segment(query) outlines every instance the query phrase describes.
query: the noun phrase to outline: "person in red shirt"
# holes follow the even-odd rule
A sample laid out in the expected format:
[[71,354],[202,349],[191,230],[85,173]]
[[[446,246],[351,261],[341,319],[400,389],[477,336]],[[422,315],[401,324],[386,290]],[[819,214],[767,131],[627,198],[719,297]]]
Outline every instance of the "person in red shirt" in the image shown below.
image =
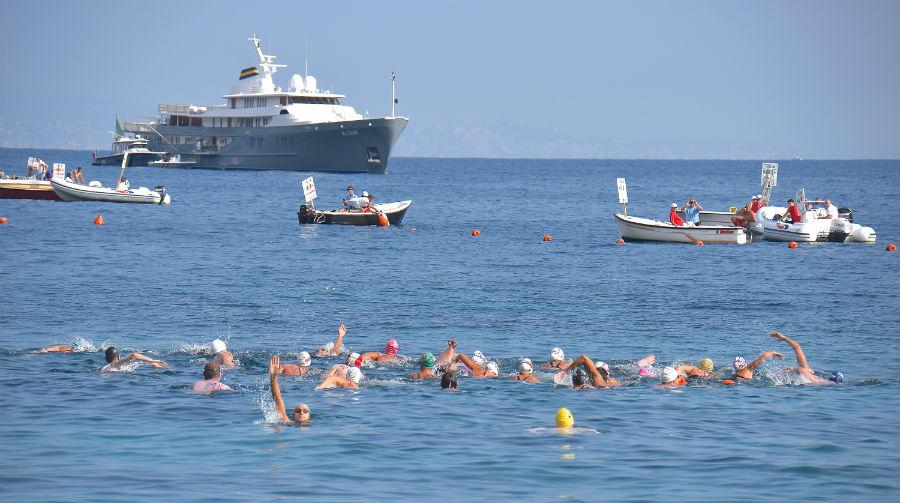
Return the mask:
[[750,206],[750,211],[756,213],[764,206],[761,199],[761,196],[757,195],[753,196],[751,205]]
[[788,207],[786,212],[782,219],[783,222],[796,223],[801,223],[801,217],[798,208],[795,203],[793,199],[787,199]]
[[680,216],[676,213],[677,207],[677,203],[672,203],[669,215],[669,219],[670,223],[676,226],[684,226],[684,222]]

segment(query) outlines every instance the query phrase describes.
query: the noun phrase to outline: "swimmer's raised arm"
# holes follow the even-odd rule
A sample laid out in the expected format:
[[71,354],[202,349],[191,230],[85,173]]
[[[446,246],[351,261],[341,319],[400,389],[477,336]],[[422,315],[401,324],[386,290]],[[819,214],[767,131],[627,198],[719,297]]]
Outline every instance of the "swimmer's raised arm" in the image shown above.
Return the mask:
[[708,377],[710,374],[703,370],[695,366],[683,364],[675,367],[676,371],[681,372],[689,376],[696,377]]
[[137,352],[133,352],[122,359],[120,364],[125,364],[136,360],[145,362],[157,368],[166,368],[166,363],[161,360],[152,359],[142,354]]
[[282,422],[287,423],[291,422],[290,418],[287,416],[281,394],[277,376],[281,372],[280,357],[277,355],[273,355],[270,360],[268,369],[270,380],[271,393],[275,403],[275,407],[281,418]]
[[644,367],[652,365],[655,361],[656,359],[655,355],[651,354],[635,362],[638,367]]
[[755,370],[758,367],[767,360],[773,357],[780,359],[784,358],[782,354],[777,352],[771,351],[767,351],[762,353],[759,357],[748,364],[746,368],[751,371]]
[[469,358],[463,353],[458,353],[453,361],[460,361],[469,368],[472,372],[474,376],[479,376],[483,374],[484,370],[477,364]]
[[438,356],[436,360],[436,364],[448,364],[453,362],[456,354],[455,350],[457,343],[454,339],[450,339],[447,346],[442,353]]
[[583,365],[587,371],[591,374],[594,385],[598,387],[603,387],[607,386],[607,381],[598,370],[591,358],[583,354],[574,360],[568,367],[569,369],[577,367],[579,365]]
[[799,368],[810,370],[810,368],[802,349],[798,343],[774,330],[769,335],[777,340],[785,342],[791,346],[794,351]]

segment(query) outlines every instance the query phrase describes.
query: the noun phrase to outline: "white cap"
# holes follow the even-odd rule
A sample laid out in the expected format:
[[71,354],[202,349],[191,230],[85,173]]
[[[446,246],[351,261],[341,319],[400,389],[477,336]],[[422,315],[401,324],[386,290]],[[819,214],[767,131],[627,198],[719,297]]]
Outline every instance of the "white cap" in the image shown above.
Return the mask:
[[556,347],[552,349],[550,353],[550,357],[551,361],[561,361],[565,359],[565,357],[564,353],[562,349],[558,347]]
[[356,363],[360,356],[360,354],[355,352],[353,352],[348,355],[347,361],[347,365],[352,366],[350,367],[356,366]]
[[472,361],[480,367],[484,367],[487,363],[487,359],[481,351],[475,351],[472,357]]
[[347,371],[347,379],[357,384],[359,383],[363,375],[360,369],[356,367],[350,367]]
[[486,371],[489,372],[496,374],[499,374],[499,367],[497,363],[493,361],[490,361],[486,366]]
[[662,372],[661,377],[661,382],[666,383],[672,382],[677,379],[678,373],[675,368],[671,367],[665,367]]
[[524,359],[519,363],[518,371],[523,374],[531,374],[533,371],[533,364],[529,361],[525,361],[528,359]]
[[309,353],[305,351],[302,352],[298,354],[298,364],[301,366],[310,366],[311,364],[311,357]]
[[756,197],[761,200],[763,196],[760,194],[759,193]]
[[672,203],[671,206],[673,208],[677,208],[677,203]]
[[605,369],[608,373],[609,371],[609,365],[602,361],[600,361],[599,360],[595,362],[595,367]]
[[759,199],[759,196],[757,195],[753,195],[751,199]]
[[521,359],[521,362],[526,362],[533,367],[533,363],[531,359],[526,357]]
[[362,196],[364,197],[368,197],[368,195],[369,195],[367,191],[363,191]]
[[211,342],[211,349],[213,353],[217,353],[228,350],[226,345],[225,342],[219,339],[217,339]]

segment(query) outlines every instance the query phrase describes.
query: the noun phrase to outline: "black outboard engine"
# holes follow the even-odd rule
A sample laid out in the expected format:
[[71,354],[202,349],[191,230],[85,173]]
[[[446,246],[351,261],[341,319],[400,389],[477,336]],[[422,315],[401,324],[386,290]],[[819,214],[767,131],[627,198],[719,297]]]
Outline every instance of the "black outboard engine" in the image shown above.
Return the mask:
[[166,195],[166,189],[163,185],[159,185],[155,187],[154,191],[160,194],[160,200],[159,204],[161,205],[164,204],[165,199]]
[[852,214],[852,210],[848,208],[844,207],[838,209],[838,216],[845,219],[851,223],[853,222]]
[[300,223],[314,223],[315,210],[311,208],[308,205],[304,204],[299,206],[298,212],[298,216]]

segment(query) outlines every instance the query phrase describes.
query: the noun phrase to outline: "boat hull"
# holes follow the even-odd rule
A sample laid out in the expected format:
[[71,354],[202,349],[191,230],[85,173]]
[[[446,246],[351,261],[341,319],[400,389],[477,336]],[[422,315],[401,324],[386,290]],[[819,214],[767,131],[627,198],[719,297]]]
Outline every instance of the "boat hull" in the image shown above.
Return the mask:
[[804,221],[797,223],[780,222],[777,217],[786,213],[786,208],[778,207],[765,207],[758,212],[757,217],[763,228],[763,238],[769,241],[784,242],[851,242],[874,243],[877,237],[874,229],[853,223],[843,218],[829,219],[812,217],[809,210],[803,214]]
[[[129,152],[129,166],[149,166],[150,162],[160,160],[165,153],[163,152]],[[124,153],[118,153],[102,156],[98,156],[92,160],[91,165],[111,165],[120,166]]]
[[26,179],[22,180],[0,180],[0,199],[23,199],[46,200],[55,200],[59,202],[60,198],[53,188],[49,181]]
[[741,227],[709,226],[689,226],[679,227],[668,223],[616,213],[614,215],[620,235],[624,241],[648,241],[692,244],[701,241],[705,244],[747,244],[747,238],[745,230]]
[[[154,149],[180,155],[183,162],[194,162],[188,168],[346,172],[385,173],[393,147],[409,120],[403,117],[376,118],[314,124],[298,124],[286,126],[267,126],[244,128],[154,125],[156,132],[140,130],[141,134],[152,134],[150,140]],[[216,147],[205,146],[197,150],[196,139],[203,139]],[[183,138],[191,138],[193,142],[179,144]]]
[[[365,226],[378,225],[378,214],[374,212],[350,211],[339,210],[335,211],[319,211],[302,204],[298,210],[298,219],[301,224],[332,224]],[[375,205],[375,207],[385,215],[391,225],[399,225],[412,202],[411,200]]]
[[170,204],[171,197],[163,192],[141,188],[137,190],[119,191],[104,187],[92,187],[78,184],[54,178],[50,183],[62,201],[95,201],[119,203],[148,204]]

